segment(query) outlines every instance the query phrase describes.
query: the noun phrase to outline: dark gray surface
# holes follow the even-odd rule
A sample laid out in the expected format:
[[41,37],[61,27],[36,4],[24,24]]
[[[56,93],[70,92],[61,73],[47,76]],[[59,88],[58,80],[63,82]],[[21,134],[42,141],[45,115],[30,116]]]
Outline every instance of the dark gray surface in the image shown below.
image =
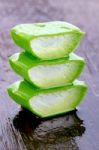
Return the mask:
[[[15,0],[0,0],[0,150],[52,150],[56,149],[63,150],[99,150],[99,1],[97,0],[61,0]],[[84,57],[87,61],[87,65],[83,74],[81,78],[88,84],[89,90],[84,102],[80,106],[77,112],[73,112],[62,117],[51,119],[46,121],[42,121],[36,118],[30,113],[25,110],[20,111],[19,106],[12,101],[8,96],[6,92],[7,86],[15,81],[20,78],[10,69],[7,61],[9,56],[14,53],[21,50],[16,46],[15,46],[10,37],[9,29],[15,25],[21,23],[31,22],[35,22],[52,21],[53,20],[62,20],[67,21],[79,27],[86,32],[86,36],[77,50],[76,53]]]

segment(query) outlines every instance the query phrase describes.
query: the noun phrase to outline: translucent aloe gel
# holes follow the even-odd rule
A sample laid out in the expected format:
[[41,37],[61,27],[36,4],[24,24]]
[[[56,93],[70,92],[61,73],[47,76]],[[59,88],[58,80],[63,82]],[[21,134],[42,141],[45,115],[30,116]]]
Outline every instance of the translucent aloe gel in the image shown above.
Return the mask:
[[75,109],[79,105],[83,98],[86,92],[87,88],[84,82],[75,80],[81,73],[83,69],[85,64],[85,60],[83,58],[76,55],[73,52],[79,44],[84,34],[79,28],[71,24],[65,22],[59,21],[55,21],[51,22],[40,23],[26,24],[22,24],[18,25],[11,29],[11,35],[15,43],[24,50],[24,52],[13,54],[9,59],[10,64],[13,70],[25,80],[18,81],[8,87],[8,94],[12,99],[23,107],[29,110],[35,114],[43,118],[45,117],[49,117],[57,115],[68,112]]
[[62,58],[55,60],[40,60],[24,52],[20,53],[17,53],[11,56],[9,59],[10,64],[14,71],[16,72],[28,81],[40,88],[44,88],[43,89],[55,87],[66,85],[70,83],[78,77],[82,71],[84,67],[85,63],[84,59],[74,54],[70,54],[69,57]]
[[15,101],[19,104],[28,109],[42,118],[56,115],[68,112],[69,111],[74,110],[82,100],[86,92],[87,88],[85,84],[81,81],[77,81],[73,82],[73,84],[65,86],[49,89],[45,89],[45,90],[37,88],[28,83],[29,82],[23,81],[17,81],[17,82],[9,86],[8,91],[9,96]]
[[46,60],[56,59],[61,58],[67,56],[77,47],[81,40],[84,34],[79,28],[75,26],[65,22],[59,21],[54,21],[52,22],[39,23],[29,24],[22,24],[18,25],[11,29],[11,34],[14,41],[17,45],[29,52],[33,55],[41,59]]

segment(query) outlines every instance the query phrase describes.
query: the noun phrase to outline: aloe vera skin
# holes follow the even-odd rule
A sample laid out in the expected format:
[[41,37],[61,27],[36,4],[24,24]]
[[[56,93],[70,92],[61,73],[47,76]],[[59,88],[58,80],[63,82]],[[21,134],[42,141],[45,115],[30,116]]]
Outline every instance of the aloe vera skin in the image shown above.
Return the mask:
[[16,26],[11,29],[11,35],[15,43],[22,48],[27,51],[31,53],[35,56],[39,58],[44,60],[57,59],[65,56],[72,52],[79,44],[84,35],[84,32],[83,32],[78,28],[77,27],[65,22],[58,21],[54,21],[52,22],[41,23],[29,24],[21,24]]
[[[69,57],[65,58],[62,58],[54,60],[41,60],[32,56],[28,53],[24,52],[20,53],[17,53],[11,56],[9,59],[10,64],[13,70],[20,75],[25,79],[34,85],[38,87],[43,89],[55,87],[62,86],[67,84],[71,82],[77,78],[81,73],[85,65],[85,62],[83,58],[76,55],[72,53]],[[46,66],[49,66],[50,68],[54,66],[55,67],[59,67],[61,64],[65,66],[63,67],[66,67],[62,73],[61,69],[62,71],[61,66],[60,67],[60,68],[56,70],[57,72],[56,74],[55,69],[55,68],[52,71],[52,77],[50,76],[51,70],[48,69],[48,72],[46,72]],[[34,69],[39,66],[43,66],[43,69],[38,70],[37,75],[35,69],[32,74],[31,76],[30,74],[31,69]],[[74,67],[73,68],[69,68],[70,65]],[[60,74],[59,76],[57,75]],[[45,66],[45,70],[44,68]],[[49,78],[48,76],[49,74]],[[40,77],[41,75],[41,79]]]
[[[8,87],[8,93],[11,98],[16,102],[25,108],[29,110],[35,114],[42,118],[49,117],[62,114],[73,110],[77,107],[82,100],[86,92],[87,88],[85,84],[81,81],[77,81],[73,82],[73,84],[66,86],[54,88],[51,89],[41,90],[40,89],[33,86],[27,82],[25,81],[17,81],[17,82],[13,84]],[[44,96],[48,94],[52,94],[53,97],[55,93],[57,97],[57,92],[61,92],[63,91],[67,93],[65,94],[69,94],[69,99],[67,100],[65,98],[63,102],[61,97],[61,99],[59,105],[57,105],[58,100],[57,102],[54,101],[54,99],[50,105],[49,103],[51,100],[46,99],[46,102],[43,102],[44,101],[43,97],[42,100],[40,102],[42,103],[38,105],[38,104],[33,106],[32,104],[36,97],[37,98],[41,97],[42,93]],[[66,108],[63,112],[62,110],[60,111],[57,110],[57,107],[61,107],[62,105],[63,109],[65,105],[66,107]],[[75,91],[73,94],[73,95],[71,98],[72,93],[70,92]],[[43,107],[42,106],[43,103],[46,103]],[[67,104],[65,104],[65,102],[66,100],[67,102]],[[70,104],[70,100],[72,100],[71,102]],[[43,109],[43,114],[42,112]],[[69,89],[69,93],[68,91]],[[47,104],[48,102],[48,106]],[[52,108],[53,106],[53,110]],[[34,97],[34,100],[33,99]],[[41,108],[40,107],[41,105]],[[48,113],[49,112],[51,113]]]

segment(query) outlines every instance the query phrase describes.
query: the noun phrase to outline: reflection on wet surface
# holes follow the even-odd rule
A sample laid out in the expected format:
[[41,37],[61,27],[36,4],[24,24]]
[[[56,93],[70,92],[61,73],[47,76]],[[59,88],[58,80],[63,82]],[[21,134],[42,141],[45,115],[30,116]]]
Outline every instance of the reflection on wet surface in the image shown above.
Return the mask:
[[19,111],[19,112],[15,117],[13,120],[14,127],[18,130],[20,131],[22,137],[24,142],[26,145],[27,149],[31,149],[31,147],[37,150],[39,149],[41,150],[52,149],[59,149],[59,148],[64,150],[65,149],[75,149],[77,150],[78,148],[77,143],[76,145],[75,137],[80,136],[84,133],[85,129],[85,128],[83,125],[83,121],[77,116],[76,111],[71,112],[67,114],[60,116],[55,117],[57,118],[51,118],[44,120],[45,119],[41,119],[35,116],[30,112],[24,109],[23,109]]

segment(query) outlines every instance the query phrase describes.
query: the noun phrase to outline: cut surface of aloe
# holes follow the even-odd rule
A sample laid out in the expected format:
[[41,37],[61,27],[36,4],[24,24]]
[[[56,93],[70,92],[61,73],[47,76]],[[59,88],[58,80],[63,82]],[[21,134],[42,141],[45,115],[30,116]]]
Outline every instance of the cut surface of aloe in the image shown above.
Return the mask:
[[29,82],[23,81],[17,81],[17,82],[9,86],[8,91],[9,96],[15,101],[19,104],[28,109],[37,115],[41,117],[48,117],[52,116],[57,115],[68,112],[75,109],[81,101],[83,98],[86,92],[87,88],[85,84],[81,81],[74,81],[71,85],[65,86],[49,89],[45,89],[45,90],[37,88],[28,83]]
[[55,59],[57,59],[65,56],[72,52],[78,45],[80,42],[84,34],[79,28],[73,25],[66,22],[58,21],[54,21],[52,22],[39,23],[29,24],[21,24],[16,26],[11,29],[11,35],[15,43],[22,48],[31,53],[37,57],[44,60]]
[[21,53],[17,53],[11,56],[9,59],[10,64],[14,71],[16,72],[23,77],[28,81],[40,88],[44,88],[43,89],[55,87],[62,86],[67,84],[71,82],[77,78],[80,74],[82,71],[84,67],[85,63],[84,59],[72,53],[69,57],[65,58],[62,58],[54,60],[40,60],[34,57],[33,57],[28,53],[23,52]]

